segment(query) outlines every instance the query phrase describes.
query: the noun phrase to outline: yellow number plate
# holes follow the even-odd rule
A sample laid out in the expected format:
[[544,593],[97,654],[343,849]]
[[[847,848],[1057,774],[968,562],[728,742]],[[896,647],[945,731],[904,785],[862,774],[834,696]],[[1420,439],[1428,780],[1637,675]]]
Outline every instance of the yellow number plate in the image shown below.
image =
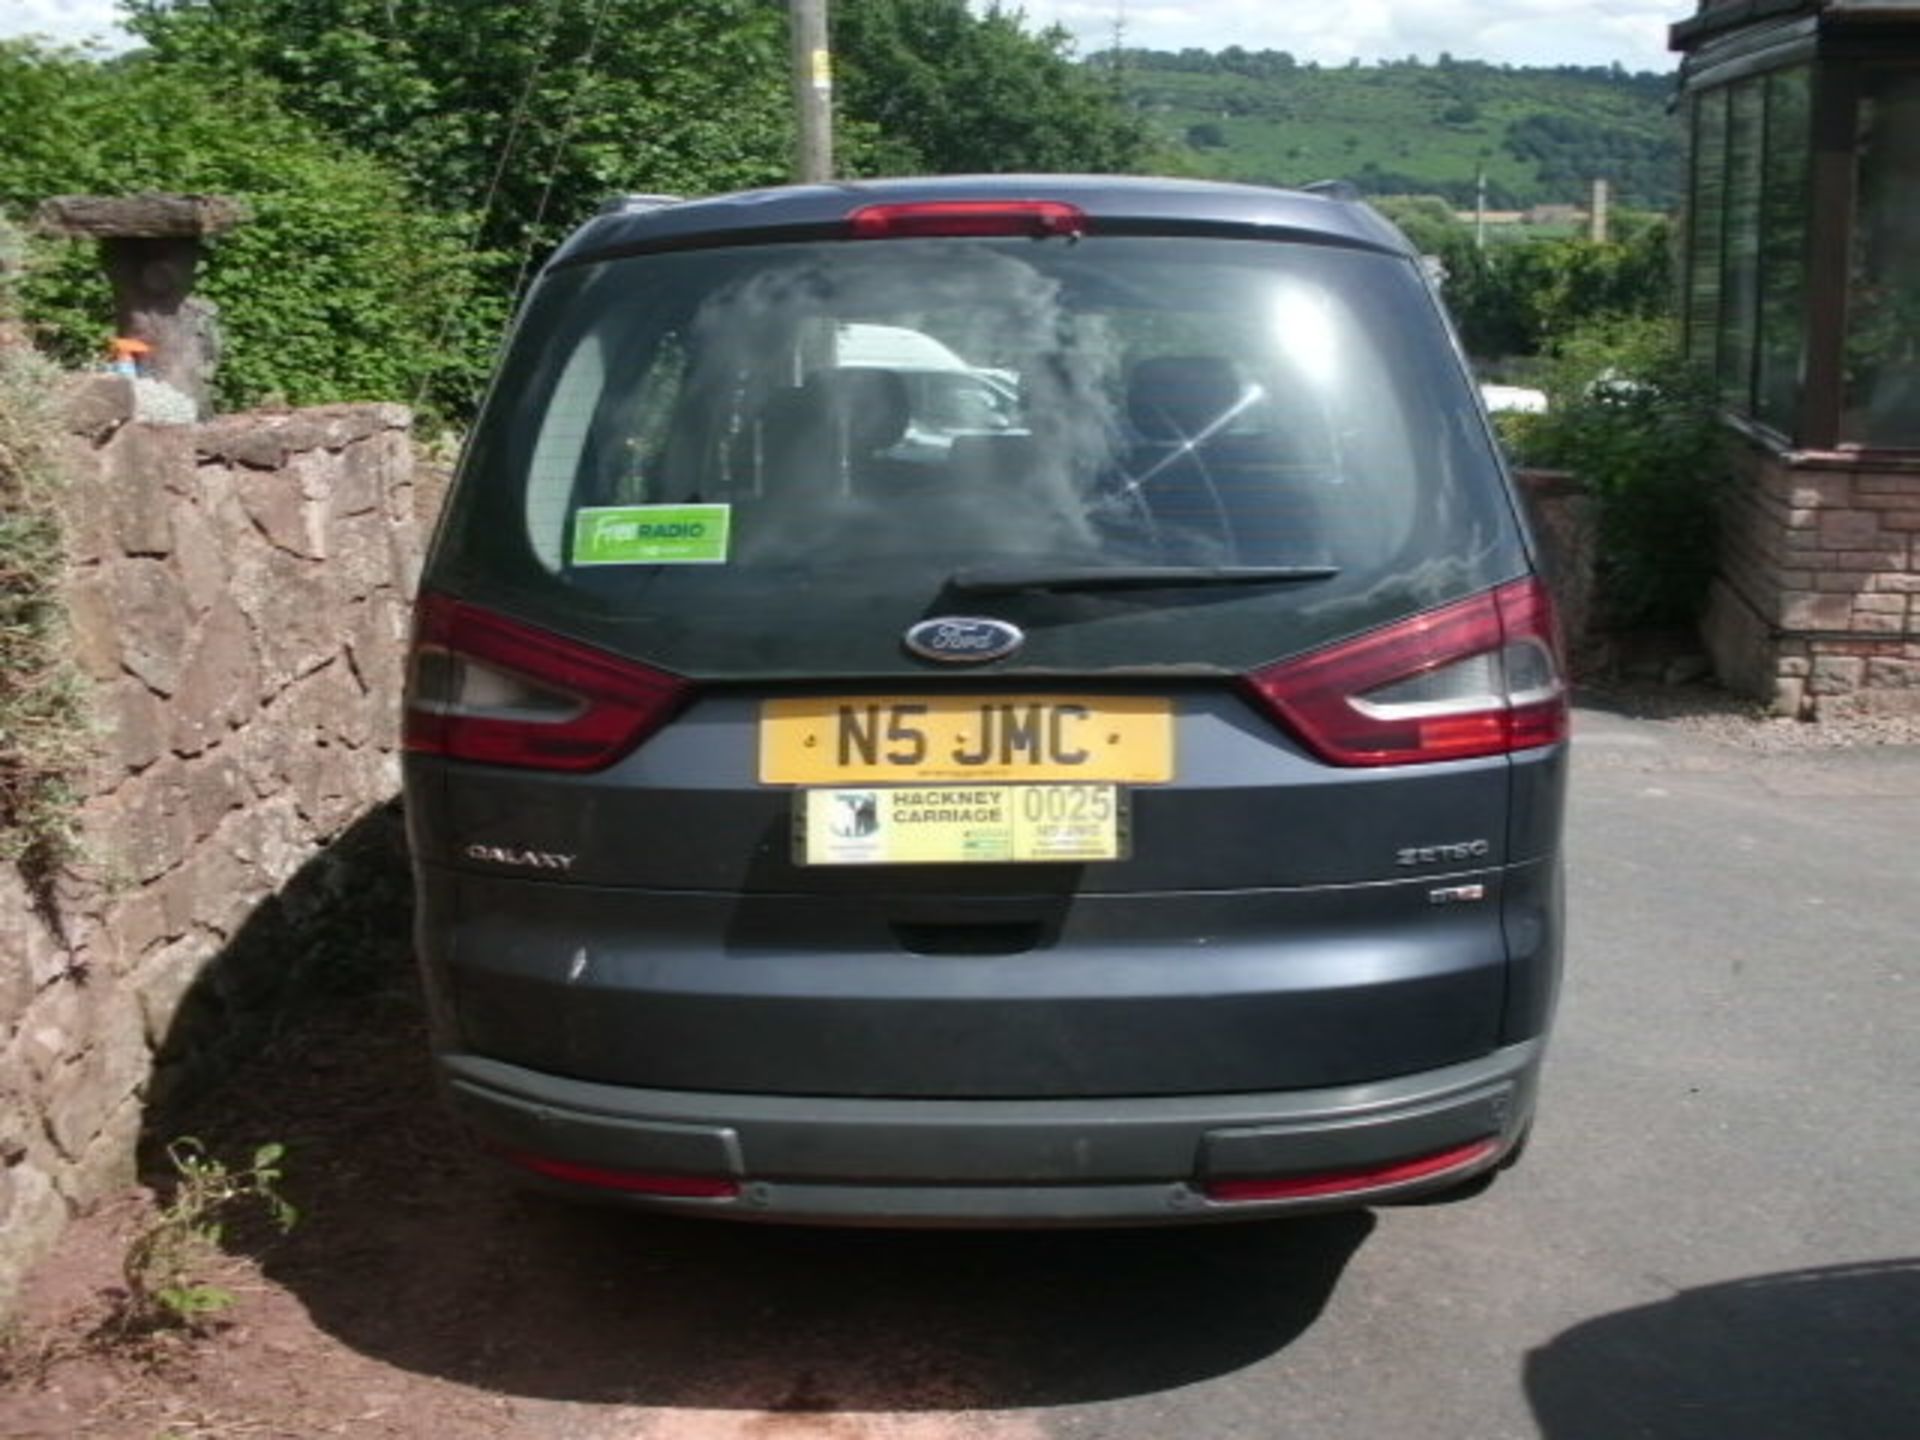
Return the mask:
[[1109,784],[1041,784],[1023,785],[809,789],[796,796],[795,860],[802,865],[953,863],[1073,863],[1127,858],[1126,793]]
[[1165,698],[1060,695],[924,696],[769,700],[761,710],[759,772],[764,783],[811,785],[948,782],[985,783],[1055,781],[1158,784],[1173,778],[1172,704]]

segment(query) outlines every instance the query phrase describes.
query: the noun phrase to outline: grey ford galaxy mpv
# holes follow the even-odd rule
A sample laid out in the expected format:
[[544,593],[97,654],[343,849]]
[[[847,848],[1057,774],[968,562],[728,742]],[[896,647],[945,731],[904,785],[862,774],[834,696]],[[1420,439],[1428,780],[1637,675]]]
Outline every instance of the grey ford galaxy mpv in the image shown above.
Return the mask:
[[1521,515],[1445,318],[1403,238],[1369,209],[1330,195],[1172,181],[1005,176],[855,184],[611,205],[561,247],[529,297],[471,440],[424,575],[408,704],[407,791],[436,1062],[451,1103],[488,1147],[548,1185],[718,1216],[867,1224],[1105,1224],[1253,1217],[1441,1192],[1499,1166],[1525,1138],[1559,967],[1566,708],[1557,632]]

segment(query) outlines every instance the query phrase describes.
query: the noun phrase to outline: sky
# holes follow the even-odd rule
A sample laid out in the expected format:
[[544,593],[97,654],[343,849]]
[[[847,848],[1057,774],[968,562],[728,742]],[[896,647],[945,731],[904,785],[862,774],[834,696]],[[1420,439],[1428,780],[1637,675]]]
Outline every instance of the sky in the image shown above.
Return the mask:
[[32,34],[72,43],[99,36],[105,37],[114,48],[124,48],[131,43],[131,37],[118,30],[116,0],[0,0],[0,38]]
[[[1632,70],[1668,70],[1674,64],[1665,47],[1666,26],[1694,11],[1694,0],[1175,0],[1013,0],[1035,23],[1060,23],[1079,37],[1082,52],[1110,45],[1116,14],[1124,13],[1127,44],[1158,49],[1242,47],[1291,51],[1298,59],[1330,64],[1416,56],[1430,60],[1444,50],[1458,57],[1518,64],[1622,64]],[[131,42],[115,26],[115,0],[0,0],[0,36],[37,32],[65,42],[101,35],[118,49]]]
[[1127,45],[1168,51],[1192,47],[1216,50],[1235,43],[1248,50],[1275,49],[1324,64],[1418,57],[1429,61],[1445,50],[1457,58],[1535,65],[1620,63],[1632,70],[1670,70],[1675,60],[1666,49],[1667,26],[1695,12],[1694,0],[1181,0],[1171,4],[1144,0],[1018,0],[1033,22],[1061,24],[1077,36],[1082,52],[1111,45],[1116,14],[1123,15]]

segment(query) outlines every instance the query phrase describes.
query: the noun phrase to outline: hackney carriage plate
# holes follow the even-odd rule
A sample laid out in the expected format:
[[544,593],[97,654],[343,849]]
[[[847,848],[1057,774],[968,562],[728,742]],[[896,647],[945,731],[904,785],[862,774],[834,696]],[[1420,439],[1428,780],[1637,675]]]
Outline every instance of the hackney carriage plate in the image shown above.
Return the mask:
[[1128,852],[1127,795],[1113,784],[1053,784],[913,787],[855,787],[802,790],[796,796],[793,857],[801,866],[954,863],[1074,863],[1125,859]]

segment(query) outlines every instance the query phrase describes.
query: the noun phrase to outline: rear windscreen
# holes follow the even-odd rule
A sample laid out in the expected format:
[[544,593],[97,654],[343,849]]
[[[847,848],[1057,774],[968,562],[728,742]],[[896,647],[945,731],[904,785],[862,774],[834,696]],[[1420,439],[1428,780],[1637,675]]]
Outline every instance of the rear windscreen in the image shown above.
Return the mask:
[[[1467,380],[1411,262],[1367,251],[1247,240],[1094,236],[1077,240],[897,240],[749,246],[628,258],[554,272],[531,300],[475,436],[435,562],[437,582],[506,595],[550,624],[590,632],[667,668],[708,676],[862,674],[906,667],[900,629],[929,614],[998,614],[1030,631],[1022,664],[1053,669],[1243,668],[1506,579],[1524,567],[1513,520]],[[986,566],[1079,572],[1100,567],[1307,567],[1317,578],[1290,584],[972,594],[959,582]]]

